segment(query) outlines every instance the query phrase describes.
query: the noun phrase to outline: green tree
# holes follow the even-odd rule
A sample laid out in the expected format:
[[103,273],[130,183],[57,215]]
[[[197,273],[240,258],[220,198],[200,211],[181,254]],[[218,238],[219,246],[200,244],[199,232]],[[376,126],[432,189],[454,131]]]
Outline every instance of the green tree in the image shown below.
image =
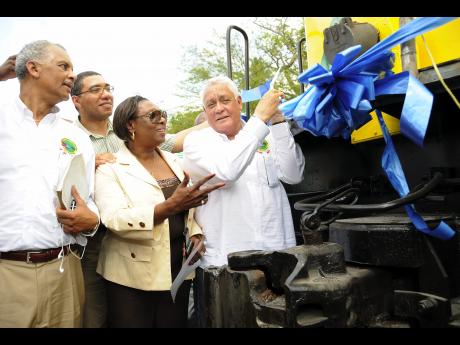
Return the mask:
[[[250,72],[254,74],[254,79],[258,81],[258,85],[266,80],[271,78],[276,70],[282,66],[282,75],[275,86],[284,91],[288,99],[297,96],[300,92],[300,84],[297,79],[299,73],[298,68],[298,62],[297,44],[305,35],[303,21],[299,18],[298,26],[293,26],[288,24],[288,18],[273,18],[256,19],[255,24],[261,29],[261,33],[256,42],[257,54],[262,61],[259,65],[255,64],[255,70]],[[306,54],[303,58],[303,65],[306,66]],[[262,80],[258,79],[262,76]],[[261,68],[258,71],[257,67]]]
[[[283,66],[281,74],[276,84],[276,88],[284,91],[288,100],[300,93],[300,85],[297,79],[298,74],[297,53],[297,44],[305,35],[302,18],[296,18],[296,24],[292,25],[287,18],[256,18],[252,21],[258,29],[256,33],[249,34],[249,61],[250,89],[262,84],[272,77],[279,67]],[[196,99],[198,108],[199,101],[197,96],[205,81],[213,76],[222,75],[227,75],[227,60],[225,35],[220,36],[216,34],[216,38],[208,43],[207,48],[199,49],[195,46],[188,47],[183,58],[183,67],[186,77],[182,84],[178,95],[188,100]],[[233,79],[242,91],[245,87],[244,76],[244,42],[240,34],[232,33],[231,41]],[[249,109],[252,115],[257,102],[252,102]]]
[[167,129],[167,133],[176,133],[184,129],[192,127],[194,123],[196,116],[203,110],[200,108],[196,108],[190,107],[183,110],[185,111],[175,113],[173,117],[168,120]]

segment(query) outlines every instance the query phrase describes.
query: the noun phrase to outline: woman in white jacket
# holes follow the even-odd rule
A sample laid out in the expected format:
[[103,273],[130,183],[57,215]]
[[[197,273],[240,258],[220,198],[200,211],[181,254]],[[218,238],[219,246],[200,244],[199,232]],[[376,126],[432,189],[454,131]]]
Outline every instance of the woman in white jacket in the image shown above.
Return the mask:
[[184,245],[187,233],[194,244],[200,243],[202,231],[194,219],[194,208],[207,202],[208,193],[224,185],[223,183],[200,189],[201,185],[214,176],[207,176],[192,186],[188,186],[189,178],[183,171],[175,156],[158,148],[165,138],[167,115],[154,104],[140,95],[124,100],[115,110],[113,123],[114,131],[126,144],[116,155],[116,162],[102,165],[97,169],[95,198],[101,214],[101,219],[108,229],[102,244],[97,270],[107,282],[109,327],[186,327],[190,281],[185,281],[178,292],[175,303],[173,303],[170,291],[172,282],[180,269],[185,257]]

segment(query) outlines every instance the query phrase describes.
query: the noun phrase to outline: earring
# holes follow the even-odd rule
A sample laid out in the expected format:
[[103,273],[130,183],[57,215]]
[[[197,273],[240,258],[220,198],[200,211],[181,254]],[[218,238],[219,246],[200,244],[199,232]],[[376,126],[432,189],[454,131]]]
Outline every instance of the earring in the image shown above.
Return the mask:
[[131,132],[131,138],[133,142],[135,139],[135,132],[133,132],[135,131]]

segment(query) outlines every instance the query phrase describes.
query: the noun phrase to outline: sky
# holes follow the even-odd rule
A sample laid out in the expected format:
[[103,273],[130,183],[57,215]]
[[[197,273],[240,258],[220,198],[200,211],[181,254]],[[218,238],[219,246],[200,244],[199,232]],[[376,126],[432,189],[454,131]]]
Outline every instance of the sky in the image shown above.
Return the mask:
[[[107,82],[114,86],[114,109],[122,101],[128,97],[139,94],[149,99],[173,115],[181,106],[191,103],[197,103],[198,99],[185,99],[175,96],[178,91],[178,86],[184,78],[183,72],[180,67],[185,48],[191,45],[206,46],[206,42],[216,37],[214,32],[224,36],[229,25],[237,25],[249,33],[254,26],[250,17],[163,17],[133,18],[63,17],[0,17],[0,65],[10,56],[18,52],[24,45],[33,41],[42,39],[61,44],[67,51],[73,63],[75,73],[91,70],[101,73]],[[19,95],[19,84],[16,78],[0,83],[0,101]],[[69,100],[58,104],[64,116],[71,119],[76,117],[77,113],[69,97]]]

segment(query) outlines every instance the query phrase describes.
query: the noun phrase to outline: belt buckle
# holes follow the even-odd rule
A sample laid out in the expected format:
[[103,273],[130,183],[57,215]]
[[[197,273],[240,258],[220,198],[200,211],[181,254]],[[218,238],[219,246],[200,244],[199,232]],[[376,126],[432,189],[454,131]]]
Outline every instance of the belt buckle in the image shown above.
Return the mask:
[[31,263],[35,263],[30,260],[30,254],[39,254],[43,252],[40,251],[28,251],[26,254],[26,262],[27,264]]

